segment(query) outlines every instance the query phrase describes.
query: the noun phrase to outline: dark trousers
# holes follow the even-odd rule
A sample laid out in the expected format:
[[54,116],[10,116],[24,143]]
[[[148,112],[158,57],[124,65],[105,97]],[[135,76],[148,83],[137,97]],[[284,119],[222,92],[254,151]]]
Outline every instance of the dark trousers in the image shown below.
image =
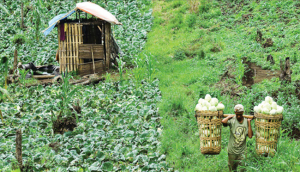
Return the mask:
[[239,166],[243,166],[238,170],[243,172],[246,171],[245,166],[245,164],[246,154],[228,154],[228,164],[229,170],[230,172],[233,171],[237,171],[237,167]]

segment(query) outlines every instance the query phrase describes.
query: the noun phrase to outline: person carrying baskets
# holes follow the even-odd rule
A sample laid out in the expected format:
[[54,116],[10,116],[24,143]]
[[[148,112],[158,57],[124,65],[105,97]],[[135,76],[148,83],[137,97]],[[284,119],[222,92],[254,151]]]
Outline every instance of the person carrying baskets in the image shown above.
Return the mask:
[[[246,137],[252,138],[253,134],[253,132],[251,126],[251,119],[246,119],[243,117],[244,109],[243,105],[239,104],[234,107],[234,111],[236,115],[231,115],[223,119],[222,122],[226,128],[228,125],[230,128],[230,136],[228,146],[228,163],[229,171],[237,171],[237,167],[239,166],[243,166],[245,167],[245,165],[244,159],[246,158]],[[244,167],[239,171],[245,171]]]

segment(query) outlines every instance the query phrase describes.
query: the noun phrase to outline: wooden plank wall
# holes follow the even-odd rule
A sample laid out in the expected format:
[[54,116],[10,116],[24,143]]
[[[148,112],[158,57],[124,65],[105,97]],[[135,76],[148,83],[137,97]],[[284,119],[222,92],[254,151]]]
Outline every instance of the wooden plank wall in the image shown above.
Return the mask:
[[[109,69],[110,59],[111,54],[110,50],[111,34],[111,24],[107,22],[100,22],[95,25],[95,27],[100,26],[101,35],[104,35],[104,45],[98,44],[93,44],[93,49],[90,48],[92,44],[83,44],[83,33],[82,29],[84,23],[68,23],[64,26],[67,26],[65,33],[66,38],[64,41],[60,40],[60,26],[65,23],[58,24],[58,52],[60,67],[60,73],[67,71],[65,70],[72,71],[81,71],[80,75],[89,74],[94,73],[93,68],[93,63],[84,63],[84,59],[92,59],[92,50],[93,50],[93,54],[95,59],[99,60],[101,61],[95,61],[95,72],[99,73]],[[86,23],[87,26],[93,23]]]
[[110,66],[110,44],[111,40],[110,42],[111,36],[111,24],[108,22],[106,22],[105,25],[105,62],[106,70],[108,70]]
[[94,59],[99,59],[104,60],[104,46],[100,44],[82,44],[80,45],[79,46],[78,50],[79,52],[79,56],[78,54],[79,59],[92,59],[92,55],[91,48],[93,48],[93,51]]
[[66,71],[66,70],[70,71],[74,71],[78,70],[78,65],[83,62],[83,60],[79,60],[78,55],[78,46],[82,44],[83,44],[82,25],[83,24],[75,23],[68,23],[64,26],[67,26],[65,33],[65,39],[64,41],[60,40],[60,30],[61,24],[58,25],[58,43],[59,47],[58,49],[59,53],[60,73]]

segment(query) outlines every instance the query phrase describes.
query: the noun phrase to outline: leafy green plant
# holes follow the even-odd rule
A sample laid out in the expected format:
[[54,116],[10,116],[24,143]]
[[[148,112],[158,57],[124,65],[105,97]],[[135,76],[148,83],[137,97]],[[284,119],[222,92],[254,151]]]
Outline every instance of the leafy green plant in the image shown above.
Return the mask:
[[121,84],[123,80],[123,74],[126,62],[124,62],[122,57],[118,58],[117,57],[118,68],[120,80]]
[[26,69],[19,69],[20,77],[20,81],[22,85],[25,85],[26,80],[26,76],[29,71],[26,71]]
[[[72,89],[70,84],[69,81],[71,79],[71,75],[68,74],[68,72],[64,72],[66,73],[62,73],[62,83],[61,87],[62,89],[60,94],[61,98],[62,99],[60,108],[61,110],[60,114],[63,114],[63,117],[72,117],[73,114],[72,113],[70,109],[72,109],[71,102],[72,99],[73,101],[73,98],[77,90],[76,88]],[[78,123],[78,117],[76,113],[75,114],[76,118],[76,119]]]
[[7,89],[7,82],[8,68],[8,57],[7,56],[3,56],[1,60],[1,64],[4,65],[4,83],[5,81],[4,85],[5,87],[3,88]]
[[181,49],[177,50],[176,50],[174,55],[174,59],[177,60],[183,60],[187,57],[186,56],[185,52]]
[[242,86],[242,80],[244,76],[244,70],[245,72],[243,61],[241,57],[242,56],[238,56],[236,60],[237,65],[236,69],[235,74],[236,75],[235,80],[238,85]]

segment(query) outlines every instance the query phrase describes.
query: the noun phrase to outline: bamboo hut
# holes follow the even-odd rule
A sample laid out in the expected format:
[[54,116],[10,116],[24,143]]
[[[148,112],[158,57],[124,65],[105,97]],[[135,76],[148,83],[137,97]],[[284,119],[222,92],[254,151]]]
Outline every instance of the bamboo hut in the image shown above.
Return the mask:
[[[102,73],[109,69],[112,54],[116,56],[116,52],[112,53],[111,50],[116,50],[116,43],[111,33],[111,24],[115,24],[120,25],[121,23],[108,11],[96,4],[89,2],[84,2],[82,3],[77,3],[76,8],[69,12],[64,14],[61,14],[53,18],[49,23],[49,27],[43,31],[45,36],[49,34],[54,27],[57,27],[58,31],[58,49],[56,55],[56,60],[59,61],[60,67],[60,72],[71,71],[76,71],[80,75],[85,75],[95,73]],[[67,18],[76,12],[76,19],[69,19]],[[93,17],[89,19],[87,17],[87,13],[91,14]]]

